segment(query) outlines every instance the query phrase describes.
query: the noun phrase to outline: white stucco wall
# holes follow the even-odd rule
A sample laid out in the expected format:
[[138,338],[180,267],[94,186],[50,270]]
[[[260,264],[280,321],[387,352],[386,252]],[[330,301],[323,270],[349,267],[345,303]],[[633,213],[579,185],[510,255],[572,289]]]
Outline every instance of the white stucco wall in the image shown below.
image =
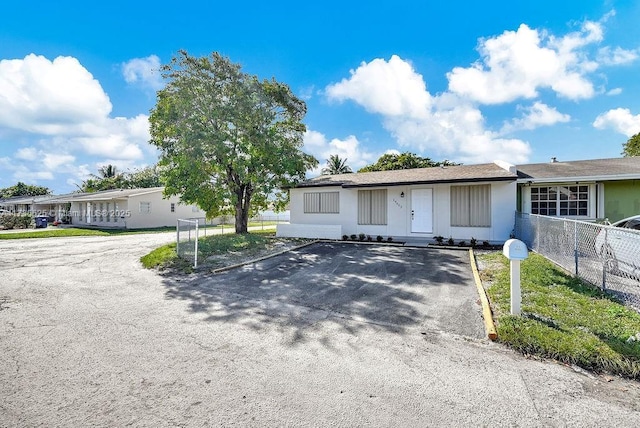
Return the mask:
[[[342,226],[342,233],[347,235],[363,233],[373,236],[414,237],[431,238],[440,234],[446,238],[451,237],[457,240],[470,240],[472,236],[479,241],[486,240],[495,242],[508,240],[514,226],[514,215],[516,208],[516,182],[476,182],[467,184],[491,184],[491,227],[479,228],[450,227],[451,212],[450,191],[451,184],[442,184],[387,187],[387,216],[388,220],[386,225],[357,225],[357,188],[323,187],[290,189],[291,224],[322,225],[334,224]],[[416,189],[432,189],[433,201],[433,233],[412,233],[411,228],[411,192]],[[340,212],[336,214],[304,214],[303,196],[305,192],[336,192],[340,194]],[[385,187],[372,187],[367,190],[381,189]]]
[[[175,196],[164,200],[161,192],[130,197],[128,206],[131,213],[130,217],[126,219],[126,228],[147,228],[152,227],[175,226],[178,219],[199,218],[205,217],[205,212],[191,205],[184,205],[179,203],[179,198]],[[148,202],[152,205],[149,213],[140,213],[140,202]],[[175,203],[175,212],[171,212],[171,203]]]
[[[200,218],[205,217],[205,213],[198,208],[190,205],[179,204],[179,198],[175,196],[168,199],[163,199],[161,191],[128,197],[124,199],[91,202],[85,201],[80,202],[76,201],[71,203],[72,224],[82,226],[89,225],[97,227],[114,227],[131,229],[140,228],[150,228],[176,225],[177,219],[182,218]],[[96,216],[95,212],[101,208],[105,211],[117,212],[118,216]],[[140,213],[140,202],[150,202],[151,209],[149,213]],[[92,215],[90,221],[87,221],[87,207],[88,203]],[[175,212],[171,212],[171,203],[175,203]]]

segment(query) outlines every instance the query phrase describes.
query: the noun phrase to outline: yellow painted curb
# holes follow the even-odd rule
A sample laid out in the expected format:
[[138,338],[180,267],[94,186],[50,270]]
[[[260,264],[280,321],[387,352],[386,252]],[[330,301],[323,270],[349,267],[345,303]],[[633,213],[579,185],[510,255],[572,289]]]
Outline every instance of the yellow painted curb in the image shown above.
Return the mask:
[[469,249],[470,261],[474,278],[480,298],[482,309],[485,328],[487,335],[490,340],[496,340],[498,336],[493,319],[491,310],[488,299],[480,278],[474,255],[473,249]]
[[215,274],[223,272],[241,267],[246,265],[255,263],[261,261],[292,251],[308,246],[315,243],[319,242],[319,240],[315,240],[310,242],[285,250],[248,261],[216,269],[211,271],[211,272]]

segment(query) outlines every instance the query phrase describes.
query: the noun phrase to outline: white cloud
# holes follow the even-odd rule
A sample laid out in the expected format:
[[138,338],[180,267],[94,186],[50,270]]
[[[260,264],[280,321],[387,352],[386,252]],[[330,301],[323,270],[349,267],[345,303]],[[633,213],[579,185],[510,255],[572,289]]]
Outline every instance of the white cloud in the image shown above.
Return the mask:
[[142,86],[147,87],[153,90],[160,90],[164,85],[160,71],[161,64],[158,56],[154,55],[143,58],[134,58],[122,64],[122,71],[125,81],[130,84],[139,84]]
[[390,116],[423,117],[430,104],[430,97],[422,76],[414,71],[411,65],[394,54],[388,62],[383,59],[375,59],[368,63],[363,62],[358,69],[350,71],[351,75],[349,79],[344,78],[341,82],[327,86],[326,91],[328,98],[341,101],[352,100],[365,107],[368,111]]
[[627,50],[620,47],[613,49],[607,46],[599,49],[598,54],[598,62],[607,65],[621,65],[628,64],[635,61],[638,57],[638,50]]
[[88,165],[93,162],[103,164],[105,159],[113,160],[122,165],[146,164],[145,156],[153,157],[157,150],[149,144],[149,128],[148,115],[142,114],[132,118],[120,117],[111,117],[112,104],[100,84],[74,57],[59,57],[52,60],[31,53],[22,59],[0,60],[0,142],[10,139],[30,143],[30,147],[22,147],[13,154],[8,168],[2,168],[9,173],[0,177],[3,183],[9,180],[19,180],[33,182],[39,179],[80,182],[86,178]]
[[640,132],[640,114],[633,115],[629,109],[625,108],[619,108],[615,109],[612,109],[598,116],[593,123],[593,126],[598,129],[612,129],[620,133],[630,137]]
[[33,147],[26,147],[28,148],[23,148],[18,150],[15,155],[15,158],[22,160],[33,161],[37,159],[38,159],[39,154],[37,149]]
[[525,142],[514,139],[502,139],[496,134],[485,129],[482,113],[474,106],[457,95],[446,93],[433,97],[427,90],[421,75],[415,72],[410,64],[394,55],[389,61],[378,59],[363,64],[356,70],[351,72],[351,77],[328,87],[326,92],[329,98],[343,100],[350,99],[363,106],[367,111],[383,115],[383,125],[396,139],[399,145],[427,153],[429,157],[445,156],[451,160],[457,160],[465,162],[479,162],[490,161],[499,158],[512,162],[525,162],[530,152],[530,147]]
[[332,155],[337,155],[342,159],[346,159],[348,164],[354,172],[366,165],[375,161],[377,157],[371,153],[363,149],[355,136],[351,135],[342,140],[337,138],[329,140],[325,135],[319,132],[311,130],[307,130],[304,135],[304,144],[303,151],[316,157],[320,163],[319,167],[314,171],[312,171],[312,175],[319,174],[322,168],[326,166],[326,160]]
[[621,94],[623,91],[623,89],[618,87],[619,88],[614,88],[605,93],[607,94],[605,95],[612,96],[613,96]]
[[521,118],[514,119],[503,126],[501,133],[506,133],[518,130],[532,130],[542,126],[550,126],[559,123],[569,122],[571,118],[570,115],[561,113],[555,108],[538,101],[529,107],[519,107],[519,110],[525,112]]
[[58,57],[51,61],[42,56],[31,54],[22,59],[0,60],[0,127],[50,135],[76,132],[80,125],[102,119],[110,114],[112,107],[110,101],[97,80],[73,57]]
[[457,67],[447,74],[449,81],[449,90],[460,95],[485,104],[494,104],[510,102],[520,98],[536,98],[540,88],[550,88],[560,96],[571,99],[591,98],[595,93],[593,85],[584,75],[597,69],[597,63],[587,59],[580,50],[584,47],[602,40],[602,31],[601,24],[587,21],[579,32],[575,32],[558,39],[522,24],[517,31],[507,31],[496,37],[481,40],[478,48],[483,60],[467,68]]

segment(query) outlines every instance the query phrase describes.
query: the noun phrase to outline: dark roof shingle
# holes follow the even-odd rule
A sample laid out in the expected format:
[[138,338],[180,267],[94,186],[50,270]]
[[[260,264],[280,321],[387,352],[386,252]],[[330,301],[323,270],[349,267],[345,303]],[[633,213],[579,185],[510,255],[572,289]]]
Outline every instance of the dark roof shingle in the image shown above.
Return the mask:
[[489,181],[513,181],[517,179],[516,174],[505,169],[494,163],[488,164],[466,165],[398,170],[320,176],[298,184],[296,187],[315,187],[326,186],[357,187],[392,186],[415,184],[451,183],[464,182]]

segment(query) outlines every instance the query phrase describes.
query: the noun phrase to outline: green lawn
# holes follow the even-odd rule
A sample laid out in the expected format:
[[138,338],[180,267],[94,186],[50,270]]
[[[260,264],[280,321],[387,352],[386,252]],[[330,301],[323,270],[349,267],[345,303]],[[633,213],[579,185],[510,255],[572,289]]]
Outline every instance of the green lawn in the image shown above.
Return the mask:
[[83,236],[106,236],[128,234],[155,233],[159,233],[175,231],[175,227],[169,227],[145,229],[93,229],[71,228],[58,228],[52,227],[45,230],[35,231],[26,230],[23,232],[0,233],[0,239],[17,239],[40,238]]
[[[493,309],[499,341],[525,354],[538,355],[598,372],[607,372],[640,380],[640,314],[624,306],[596,288],[569,275],[541,256],[531,253],[530,257],[521,263],[522,317],[510,316],[510,286],[508,261],[500,252],[477,256],[484,267],[481,272],[484,281],[490,281],[491,285],[487,291]],[[638,340],[629,339],[637,336]]]
[[[256,255],[266,248],[274,234],[273,230],[268,231],[253,231],[247,234],[235,234],[213,235],[205,237],[201,237],[198,242],[198,256],[199,260],[206,260],[209,256],[231,253],[229,252],[240,253],[249,257]],[[141,258],[141,262],[145,268],[175,268],[184,271],[191,271],[187,262],[177,257],[175,243],[171,243],[157,248]]]

